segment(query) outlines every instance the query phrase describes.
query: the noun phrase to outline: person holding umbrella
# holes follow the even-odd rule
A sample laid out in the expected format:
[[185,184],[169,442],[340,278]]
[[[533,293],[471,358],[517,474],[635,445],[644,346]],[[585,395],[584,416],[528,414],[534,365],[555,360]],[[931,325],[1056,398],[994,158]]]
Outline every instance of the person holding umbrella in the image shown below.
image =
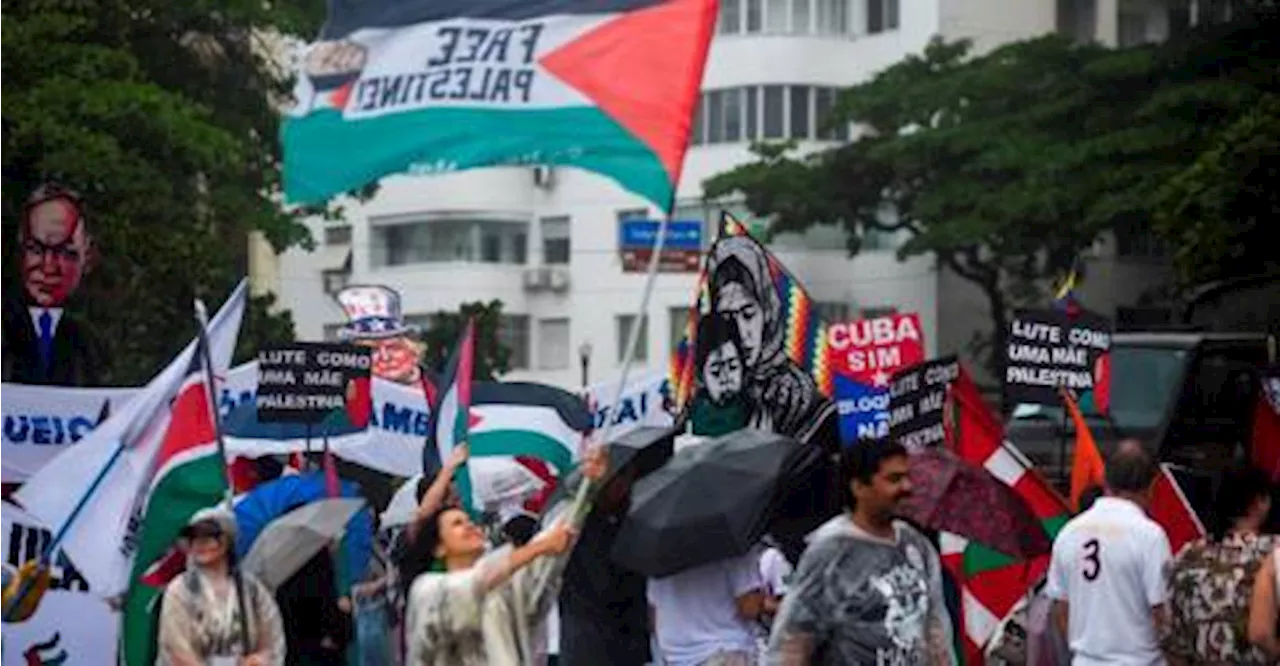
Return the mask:
[[940,558],[926,537],[898,517],[899,506],[911,493],[908,452],[900,443],[884,440],[869,440],[847,449],[840,459],[847,511],[819,528],[799,562],[774,624],[766,662],[775,666],[797,666],[805,664],[915,664],[935,666],[954,664],[951,630],[942,587]]
[[[533,658],[531,638],[549,611],[559,585],[559,578],[576,532],[568,517],[563,517],[520,548],[502,547],[487,555],[485,533],[459,508],[444,508],[424,521],[420,532],[410,545],[409,558],[430,562],[426,572],[416,577],[410,588],[406,623],[407,645],[406,665],[415,666],[471,666],[526,663]],[[603,448],[590,451],[582,462],[582,476],[591,483],[602,477],[608,465]]]
[[283,666],[286,654],[286,645],[279,611],[271,592],[254,577],[236,569],[233,553],[236,534],[235,516],[223,506],[198,511],[181,533],[180,542],[188,557],[187,570],[167,585],[160,610],[157,665],[165,666]]

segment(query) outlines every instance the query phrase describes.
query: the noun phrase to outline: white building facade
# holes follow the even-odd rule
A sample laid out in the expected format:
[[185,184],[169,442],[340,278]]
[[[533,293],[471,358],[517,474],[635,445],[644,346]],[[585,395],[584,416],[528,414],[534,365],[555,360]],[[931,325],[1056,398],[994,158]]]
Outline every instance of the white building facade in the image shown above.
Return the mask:
[[[510,379],[536,380],[571,388],[583,383],[583,357],[591,383],[618,377],[628,328],[640,305],[644,274],[626,268],[619,239],[628,220],[657,219],[663,212],[600,176],[572,168],[489,168],[441,176],[385,178],[378,196],[366,204],[348,203],[345,222],[308,221],[318,245],[314,252],[291,250],[269,267],[259,258],[259,270],[293,314],[300,340],[330,338],[345,319],[330,295],[343,284],[384,284],[401,291],[406,318],[427,326],[433,313],[455,310],[464,302],[501,300],[506,317],[501,334],[513,352]],[[1106,0],[721,0],[720,21],[704,75],[702,102],[679,188],[674,220],[702,220],[702,248],[712,241],[715,213],[701,206],[701,184],[709,177],[751,160],[751,140],[795,139],[803,149],[821,149],[848,136],[823,124],[839,89],[861,82],[907,55],[920,52],[933,36],[972,38],[979,50],[1063,28],[1082,37],[1082,21],[1094,25],[1093,37],[1115,44],[1123,27],[1149,40],[1168,32],[1165,6]],[[776,237],[771,248],[807,288],[829,321],[895,310],[920,313],[930,353],[951,353],[965,336],[952,331],[939,338],[940,293],[950,289],[928,257],[897,261],[895,238],[873,238],[851,259],[839,230],[819,228],[807,234]],[[659,275],[641,334],[636,370],[664,370],[694,295],[695,271]],[[1139,31],[1123,17],[1150,14]]]

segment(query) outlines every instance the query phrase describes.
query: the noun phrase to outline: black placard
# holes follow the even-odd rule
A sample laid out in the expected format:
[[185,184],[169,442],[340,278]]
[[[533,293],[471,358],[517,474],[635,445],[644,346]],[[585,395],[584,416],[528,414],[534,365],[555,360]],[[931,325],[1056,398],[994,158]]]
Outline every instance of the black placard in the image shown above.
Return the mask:
[[954,355],[914,365],[895,373],[890,384],[889,417],[890,437],[914,453],[937,445],[944,441],[943,416],[948,386],[959,376],[960,367],[957,357]]
[[331,413],[345,407],[348,384],[353,380],[370,377],[371,356],[369,348],[352,345],[321,343],[290,343],[262,349],[258,355],[258,382],[256,401],[259,422],[319,423]]
[[1097,377],[1106,382],[1108,374],[1099,370],[1103,358],[1109,354],[1112,334],[1111,321],[1101,316],[1084,310],[1073,315],[1057,310],[1019,310],[1012,319],[1005,346],[1005,375],[1003,385],[1003,399],[1007,408],[1022,403],[1049,405],[1061,405],[1059,387],[1065,388],[1075,393],[1093,389]]

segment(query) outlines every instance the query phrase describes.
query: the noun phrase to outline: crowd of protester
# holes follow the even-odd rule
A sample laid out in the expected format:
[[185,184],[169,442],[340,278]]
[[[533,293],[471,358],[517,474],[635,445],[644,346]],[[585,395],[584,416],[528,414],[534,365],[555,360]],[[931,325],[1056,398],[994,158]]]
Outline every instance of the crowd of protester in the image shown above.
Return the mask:
[[[470,664],[741,666],[760,664],[956,664],[953,593],[929,536],[897,517],[897,505],[911,492],[908,454],[897,443],[877,442],[849,451],[841,458],[847,510],[814,532],[795,567],[768,541],[744,555],[652,580],[615,564],[609,554],[626,509],[632,475],[620,473],[596,490],[585,520],[569,521],[570,498],[552,505],[538,530],[530,526],[483,528],[461,509],[449,479],[467,457],[462,446],[433,479],[418,484],[416,513],[405,527],[383,532],[368,576],[342,597],[335,592],[333,561],[323,552],[273,593],[250,575],[234,576],[235,518],[221,510],[201,511],[181,535],[188,552],[188,571],[168,586],[161,609],[159,663],[260,666],[349,664],[403,664],[407,666],[466,666]],[[1157,467],[1140,444],[1125,441],[1106,463],[1106,487],[1088,499],[1055,539],[1047,580],[1025,609],[1026,640],[1015,659],[1003,654],[1004,664],[1264,665],[1280,660],[1278,539],[1262,532],[1273,503],[1269,479],[1250,468],[1227,472],[1215,496],[1211,534],[1173,554],[1163,529],[1146,515],[1144,503]],[[570,485],[604,478],[607,457],[597,450],[588,455]],[[219,662],[213,654],[248,654],[243,660]],[[243,586],[244,608],[233,602],[235,584]]]

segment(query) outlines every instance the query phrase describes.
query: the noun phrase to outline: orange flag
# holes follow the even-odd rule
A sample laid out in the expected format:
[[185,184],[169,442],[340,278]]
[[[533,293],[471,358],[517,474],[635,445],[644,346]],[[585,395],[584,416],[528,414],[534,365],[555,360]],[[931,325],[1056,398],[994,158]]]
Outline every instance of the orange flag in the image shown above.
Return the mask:
[[1076,429],[1076,437],[1071,474],[1070,499],[1073,510],[1079,511],[1081,495],[1092,486],[1102,487],[1105,482],[1105,464],[1086,422],[1076,402],[1066,390],[1060,390],[1065,407],[1069,411]]

